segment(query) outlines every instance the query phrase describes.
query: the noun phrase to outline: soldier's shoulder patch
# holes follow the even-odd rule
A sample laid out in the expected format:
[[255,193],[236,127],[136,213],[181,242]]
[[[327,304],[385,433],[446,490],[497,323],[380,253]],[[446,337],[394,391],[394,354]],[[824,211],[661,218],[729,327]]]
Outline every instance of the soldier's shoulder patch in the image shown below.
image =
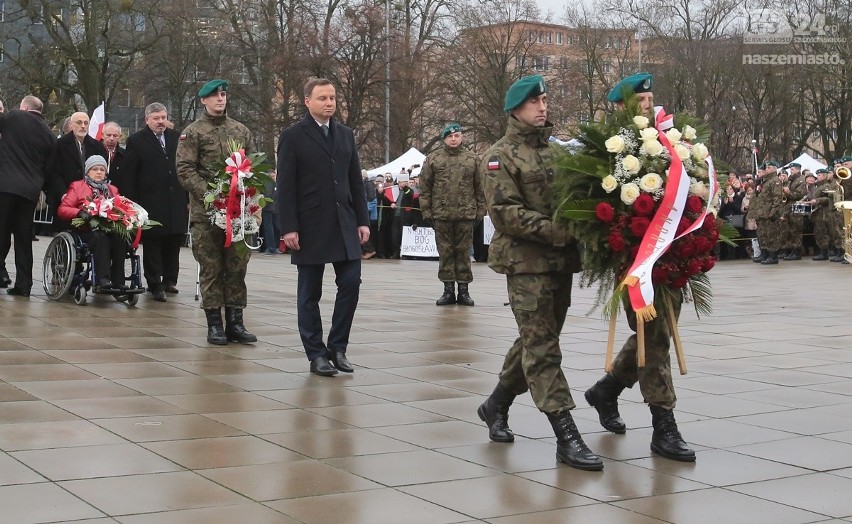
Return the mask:
[[498,170],[501,168],[501,164],[499,159],[497,156],[493,156],[488,159],[487,166],[488,171],[493,170]]
[[185,133],[180,135],[179,140],[182,141],[186,140],[187,136]]

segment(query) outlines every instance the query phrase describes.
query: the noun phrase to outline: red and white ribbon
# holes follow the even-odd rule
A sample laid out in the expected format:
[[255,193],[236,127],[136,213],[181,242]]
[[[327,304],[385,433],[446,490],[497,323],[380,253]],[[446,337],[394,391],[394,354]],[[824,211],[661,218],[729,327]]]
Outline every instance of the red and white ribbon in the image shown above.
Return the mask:
[[246,197],[243,179],[252,176],[252,164],[244,149],[232,153],[226,160],[225,172],[231,174],[231,180],[229,194],[226,200],[225,221],[225,240],[224,247],[230,247],[233,241],[232,222],[230,214],[231,203],[239,196],[240,214],[240,239],[245,238]]

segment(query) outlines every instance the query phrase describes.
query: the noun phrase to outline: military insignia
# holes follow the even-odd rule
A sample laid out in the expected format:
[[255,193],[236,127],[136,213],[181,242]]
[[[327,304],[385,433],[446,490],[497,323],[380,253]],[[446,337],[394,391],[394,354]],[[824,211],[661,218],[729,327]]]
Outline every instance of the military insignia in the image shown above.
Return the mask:
[[499,159],[496,157],[491,157],[488,162],[487,167],[489,171],[492,170],[499,170],[501,166]]
[[650,89],[651,85],[651,80],[649,79],[645,79],[642,85],[643,89]]
[[181,134],[179,138],[180,141],[184,141],[187,137],[187,135],[185,134]]

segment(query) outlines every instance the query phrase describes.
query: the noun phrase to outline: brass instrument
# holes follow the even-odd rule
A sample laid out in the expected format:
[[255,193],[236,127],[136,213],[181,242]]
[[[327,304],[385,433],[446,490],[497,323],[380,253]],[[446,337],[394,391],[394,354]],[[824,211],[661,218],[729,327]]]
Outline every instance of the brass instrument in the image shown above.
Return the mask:
[[845,180],[849,179],[852,175],[852,171],[848,168],[843,166],[838,166],[840,167],[836,167],[834,172],[836,177],[841,180]]
[[852,201],[842,201],[835,203],[835,209],[843,213],[844,219],[843,238],[844,259],[848,262],[852,263]]

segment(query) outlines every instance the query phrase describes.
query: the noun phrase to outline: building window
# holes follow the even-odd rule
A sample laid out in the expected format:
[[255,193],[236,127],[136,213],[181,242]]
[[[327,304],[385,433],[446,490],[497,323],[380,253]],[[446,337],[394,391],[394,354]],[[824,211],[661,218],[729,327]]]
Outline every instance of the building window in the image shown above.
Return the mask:
[[533,68],[537,71],[549,71],[549,56],[540,56],[533,59]]
[[0,0],[0,22],[5,22],[5,2],[4,0]]
[[546,43],[551,44],[553,40],[553,32],[548,32],[546,35]]
[[563,43],[563,33],[561,32],[557,32],[556,35],[556,42],[558,45],[562,45]]
[[611,73],[612,68],[610,63],[606,63],[602,64],[602,70],[604,74],[608,74]]
[[527,36],[527,40],[529,43],[533,43],[535,40],[535,36],[533,31],[531,30],[529,30]]

